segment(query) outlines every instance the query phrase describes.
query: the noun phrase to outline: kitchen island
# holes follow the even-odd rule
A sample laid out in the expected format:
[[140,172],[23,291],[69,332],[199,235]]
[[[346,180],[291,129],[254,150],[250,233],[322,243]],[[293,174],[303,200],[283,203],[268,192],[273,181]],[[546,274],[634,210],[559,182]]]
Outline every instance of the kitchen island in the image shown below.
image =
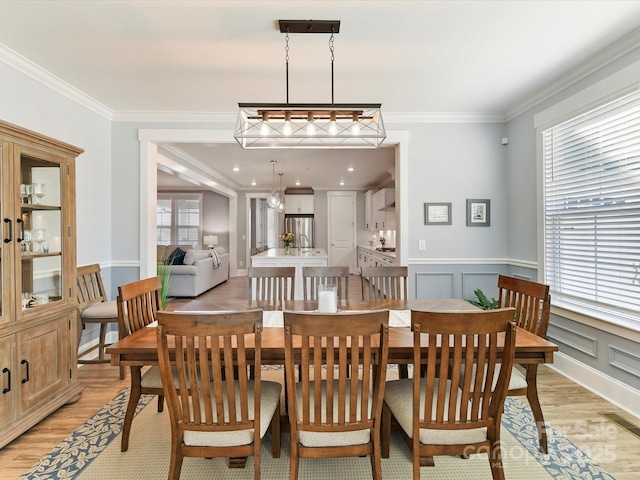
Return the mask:
[[302,267],[307,267],[328,266],[328,256],[325,250],[320,248],[303,248],[299,250],[291,247],[290,254],[286,255],[284,248],[270,249],[255,255],[251,256],[251,266],[256,267],[271,267],[275,266],[296,267],[294,300],[304,300],[304,284],[302,274]]

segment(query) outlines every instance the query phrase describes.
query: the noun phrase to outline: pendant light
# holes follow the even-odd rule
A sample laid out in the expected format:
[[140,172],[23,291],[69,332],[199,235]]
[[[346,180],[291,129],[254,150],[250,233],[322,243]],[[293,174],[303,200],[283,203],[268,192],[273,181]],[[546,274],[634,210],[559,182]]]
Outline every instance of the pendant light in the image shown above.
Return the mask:
[[283,173],[279,173],[280,179],[280,201],[276,209],[277,209],[278,212],[284,212],[285,210],[285,199],[284,194],[282,188],[282,179]]
[[272,185],[271,192],[267,199],[267,203],[269,207],[273,208],[277,208],[280,203],[279,195],[276,191],[275,186],[275,165],[277,161],[271,159],[272,169]]
[[[234,137],[244,149],[266,148],[355,148],[378,147],[386,137],[381,111],[381,104],[334,103],[334,35],[339,33],[340,21],[288,20],[279,20],[280,32],[286,34],[285,60],[286,64],[286,103],[239,103],[239,112]],[[289,33],[318,33],[331,34],[329,43],[331,58],[331,103],[289,103]]]

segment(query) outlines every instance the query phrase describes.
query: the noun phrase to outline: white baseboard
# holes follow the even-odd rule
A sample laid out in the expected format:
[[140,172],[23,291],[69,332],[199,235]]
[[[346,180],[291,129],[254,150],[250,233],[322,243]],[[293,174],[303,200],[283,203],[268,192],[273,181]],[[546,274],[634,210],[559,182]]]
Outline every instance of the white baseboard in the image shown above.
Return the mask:
[[554,363],[547,366],[606,400],[640,419],[640,390],[635,389],[563,353],[557,352],[554,355]]

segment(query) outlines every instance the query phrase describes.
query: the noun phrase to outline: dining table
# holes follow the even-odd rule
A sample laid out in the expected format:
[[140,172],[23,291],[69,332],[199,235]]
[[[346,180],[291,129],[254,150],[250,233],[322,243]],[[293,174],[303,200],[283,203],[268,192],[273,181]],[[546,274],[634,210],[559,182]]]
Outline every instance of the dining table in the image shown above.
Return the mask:
[[[413,334],[410,327],[411,310],[441,312],[479,309],[463,299],[377,299],[379,300],[345,301],[338,301],[338,311],[358,311],[389,310],[388,364],[413,364]],[[263,310],[263,330],[261,336],[262,365],[285,365],[283,315],[284,311],[317,311],[317,301],[305,300],[265,301],[249,300],[243,305],[236,301],[228,302],[223,299],[203,300],[194,299],[174,310],[180,312],[231,311],[259,309]],[[140,388],[141,368],[158,364],[156,327],[153,323],[108,346],[106,350],[110,355],[112,366],[131,366],[131,389]],[[558,350],[557,345],[524,329],[517,327],[516,334],[514,363],[522,365],[552,363],[554,352]],[[230,467],[244,466],[243,459],[230,459]],[[427,457],[421,460],[421,465],[433,465],[433,458]],[[247,338],[245,346],[250,349],[253,345],[251,338]],[[284,415],[281,421],[286,431],[288,419]]]
[[[341,311],[353,310],[360,311],[386,309],[390,310],[389,323],[389,346],[388,363],[393,364],[407,364],[413,362],[413,335],[410,328],[410,310],[433,311],[449,311],[474,310],[478,308],[463,299],[380,299],[382,300],[341,301],[338,306]],[[243,309],[263,309],[262,356],[262,364],[284,365],[284,330],[282,326],[282,312],[287,311],[316,311],[317,301],[301,300],[291,300],[272,302],[251,300],[245,303]],[[113,366],[143,366],[158,365],[156,331],[152,324],[148,327],[140,330],[110,345],[107,349]],[[517,327],[514,363],[522,365],[530,364],[553,363],[553,353],[558,350],[557,345],[524,329]],[[201,312],[206,311],[236,311],[240,309],[237,301],[227,303],[223,299],[214,301],[195,299],[181,306],[177,311]],[[252,345],[248,339],[248,346]]]

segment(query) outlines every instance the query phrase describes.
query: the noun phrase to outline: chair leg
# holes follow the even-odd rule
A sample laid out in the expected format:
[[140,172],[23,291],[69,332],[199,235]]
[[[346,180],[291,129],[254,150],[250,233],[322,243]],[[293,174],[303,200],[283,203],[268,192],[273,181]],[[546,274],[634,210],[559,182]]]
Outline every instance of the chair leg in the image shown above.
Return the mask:
[[158,395],[158,400],[157,411],[158,413],[162,413],[163,412],[164,402],[164,396],[162,395]]
[[177,446],[172,446],[172,450],[170,464],[169,477],[168,475],[169,480],[180,480],[180,474],[184,456],[179,452],[180,445]]
[[100,324],[99,340],[98,351],[98,357],[100,361],[104,361],[105,354],[106,338],[106,334],[108,323],[103,321]]
[[527,365],[526,371],[527,387],[527,398],[529,403],[535,420],[538,434],[540,450],[544,453],[548,453],[548,444],[547,440],[546,427],[541,407],[538,396],[537,387],[537,364]]
[[281,447],[280,414],[280,402],[278,402],[278,405],[271,421],[272,445],[272,454],[273,458],[280,458],[281,452]]
[[121,452],[124,452],[128,450],[129,439],[132,422],[137,405],[141,395],[141,367],[137,367],[131,366],[130,369],[131,380],[130,395],[127,407],[122,431]]
[[405,379],[409,378],[408,375],[408,366],[405,364],[399,364],[398,367],[398,378],[401,379]]
[[290,480],[298,480],[299,463],[297,439],[294,439],[292,435],[291,441],[290,464]]
[[373,438],[372,443],[372,450],[370,454],[371,463],[373,480],[382,480],[381,460],[380,433],[380,428],[376,428],[372,434]]
[[382,412],[381,435],[381,454],[382,458],[389,458],[390,452],[390,445],[391,423],[391,413],[386,403],[384,403]]
[[488,436],[491,441],[490,451],[488,453],[491,471],[493,480],[505,480],[501,451],[500,428],[500,421],[498,418],[497,427],[493,427],[489,428],[489,434]]

